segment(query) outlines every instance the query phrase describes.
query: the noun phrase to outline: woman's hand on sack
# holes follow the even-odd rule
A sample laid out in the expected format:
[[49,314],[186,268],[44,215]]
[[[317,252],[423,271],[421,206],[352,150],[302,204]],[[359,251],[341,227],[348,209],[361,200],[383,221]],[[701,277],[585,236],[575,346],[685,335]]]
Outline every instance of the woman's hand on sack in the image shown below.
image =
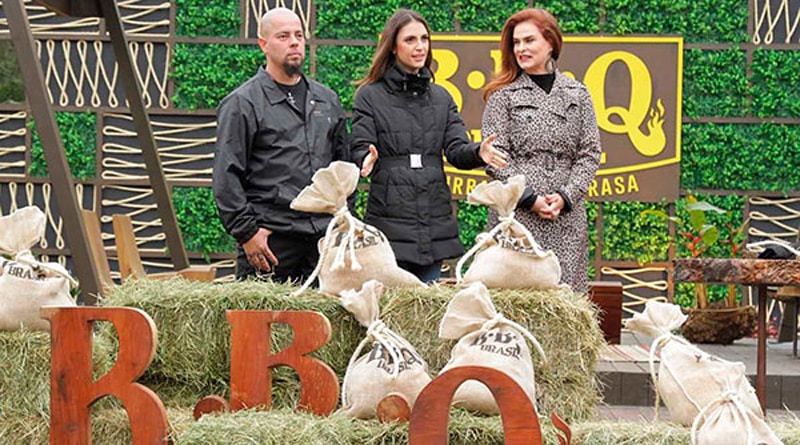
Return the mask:
[[376,147],[371,143],[369,147],[369,152],[364,159],[362,164],[361,173],[360,171],[361,177],[366,177],[370,175],[378,158],[378,152]]
[[507,154],[501,150],[494,147],[494,142],[496,138],[496,135],[491,135],[482,141],[479,151],[479,156],[487,165],[497,169],[505,168],[508,164]]
[[250,264],[255,268],[266,271],[271,271],[273,266],[279,265],[278,259],[270,249],[268,245],[268,238],[272,231],[262,227],[257,232],[254,236],[242,245]]

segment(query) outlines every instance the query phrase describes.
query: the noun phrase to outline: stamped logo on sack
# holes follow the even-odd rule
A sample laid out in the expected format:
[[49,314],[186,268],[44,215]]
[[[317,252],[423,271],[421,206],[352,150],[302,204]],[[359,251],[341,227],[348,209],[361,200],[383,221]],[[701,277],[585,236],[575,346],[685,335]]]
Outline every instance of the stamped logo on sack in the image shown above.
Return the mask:
[[[354,241],[354,249],[357,250],[374,246],[387,242],[387,240],[382,232],[376,228],[370,226],[364,225],[363,230],[359,233],[358,228]],[[347,233],[346,230],[336,233],[334,244],[334,247],[339,247]]]
[[500,247],[522,253],[535,255],[536,251],[529,245],[526,239],[522,238],[510,237],[503,235],[498,234],[495,238],[497,242]]
[[30,280],[43,280],[45,277],[40,274],[37,270],[26,265],[12,261],[6,261],[2,263],[2,268],[3,274],[7,274],[18,278]]
[[[386,349],[379,342],[374,342],[372,351],[368,357],[367,363],[376,362],[375,366],[390,374],[394,371],[394,363],[392,357]],[[411,349],[402,347],[394,347],[394,351],[397,356],[402,358],[398,366],[398,373],[408,370],[415,364],[422,364],[423,360]]]
[[514,332],[505,332],[495,329],[478,336],[470,346],[478,346],[480,350],[512,358],[519,359],[522,351],[520,344],[521,339]]

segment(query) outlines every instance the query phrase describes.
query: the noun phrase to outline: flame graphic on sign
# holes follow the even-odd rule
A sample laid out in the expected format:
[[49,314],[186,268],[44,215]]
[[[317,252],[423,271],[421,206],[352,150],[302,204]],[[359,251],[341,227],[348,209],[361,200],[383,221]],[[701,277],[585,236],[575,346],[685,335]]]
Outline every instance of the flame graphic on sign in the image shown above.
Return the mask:
[[660,98],[657,101],[656,108],[651,108],[646,126],[648,130],[646,134],[640,131],[633,131],[629,132],[629,138],[639,152],[646,156],[655,156],[661,153],[666,146],[666,136],[663,128],[665,113],[665,109]]

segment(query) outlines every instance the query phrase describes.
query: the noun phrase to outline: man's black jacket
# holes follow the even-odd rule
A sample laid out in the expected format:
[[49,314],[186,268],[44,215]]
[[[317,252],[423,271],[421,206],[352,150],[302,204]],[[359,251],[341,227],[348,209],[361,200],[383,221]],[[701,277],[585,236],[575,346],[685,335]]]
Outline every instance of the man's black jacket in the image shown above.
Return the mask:
[[224,228],[240,243],[247,242],[262,226],[277,232],[290,232],[300,235],[318,235],[323,233],[330,219],[330,215],[299,212],[290,209],[289,204],[310,181],[314,173],[336,160],[350,160],[345,115],[335,92],[315,81],[304,77],[301,81],[308,83],[304,116],[288,102],[286,95],[262,67],[258,73],[223,99],[217,109],[217,149],[213,172],[213,191]]

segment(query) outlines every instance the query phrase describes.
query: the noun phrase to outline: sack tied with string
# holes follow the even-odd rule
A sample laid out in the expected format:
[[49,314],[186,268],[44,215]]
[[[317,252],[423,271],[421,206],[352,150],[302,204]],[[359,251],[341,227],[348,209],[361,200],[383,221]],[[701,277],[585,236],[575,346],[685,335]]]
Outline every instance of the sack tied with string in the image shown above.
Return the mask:
[[[732,362],[716,357],[701,350],[682,337],[671,333],[684,323],[687,317],[677,305],[653,301],[648,301],[642,313],[634,315],[625,325],[628,329],[654,339],[650,348],[650,373],[656,392],[656,411],[659,405],[659,399],[663,399],[674,421],[688,427],[704,407],[721,398],[727,389],[719,383],[726,379],[738,383],[735,392],[740,402],[758,417],[764,418],[755,391],[746,378],[738,379],[739,374],[744,375],[743,365],[739,362]],[[660,364],[657,376],[655,369],[655,356],[660,352]]]
[[[354,352],[347,368],[342,387],[342,411],[349,416],[362,419],[374,418],[380,401],[391,393],[401,393],[412,407],[418,395],[431,380],[427,364],[408,341],[390,329],[380,320],[379,307],[379,299],[384,286],[375,280],[367,281],[360,291],[350,290],[344,291],[339,295],[342,306],[352,313],[361,325],[367,327],[367,333]],[[369,343],[373,349],[367,353],[360,355]]]
[[58,263],[44,263],[37,260],[29,250],[42,240],[45,232],[46,217],[38,207],[29,206],[20,209],[7,216],[0,217],[0,274],[0,330],[14,331],[23,328],[31,330],[50,330],[49,323],[40,317],[39,308],[46,305],[61,306],[75,306],[75,302],[70,294],[70,287],[73,281],[68,272]]
[[[485,205],[497,211],[500,222],[489,232],[478,235],[475,245],[459,260],[456,270],[457,281],[467,283],[482,282],[489,288],[520,289],[524,288],[545,289],[558,287],[561,277],[561,267],[555,254],[540,247],[529,230],[514,218],[514,210],[525,189],[525,180],[523,174],[510,178],[505,185],[500,180],[478,185],[468,196],[468,203]],[[474,255],[474,260],[462,280],[461,271],[464,265]]]
[[337,295],[344,290],[361,288],[362,284],[371,279],[375,279],[390,287],[426,287],[423,283],[412,274],[400,268],[387,238],[380,230],[357,219],[350,212],[347,206],[347,199],[355,190],[358,184],[359,170],[354,164],[337,161],[315,173],[310,184],[291,202],[290,207],[295,210],[316,213],[328,213],[334,216],[327,228],[325,235],[319,242],[320,259],[313,273],[294,295],[298,295],[303,291],[319,276],[320,292]]
[[[439,338],[459,340],[452,350],[450,359],[440,373],[459,366],[485,366],[494,368],[509,375],[526,393],[535,408],[536,404],[534,369],[530,350],[526,341],[526,337],[532,343],[544,361],[545,355],[541,346],[534,336],[524,327],[508,319],[496,310],[488,290],[482,283],[474,283],[455,294],[449,304],[439,326]],[[485,385],[476,381],[467,381],[460,386],[454,395],[453,405],[491,415],[499,414],[499,409],[491,392]]]
[[783,445],[782,441],[778,438],[765,421],[762,416],[756,414],[742,402],[738,394],[738,389],[744,384],[740,381],[745,379],[745,365],[737,362],[739,368],[738,372],[720,376],[716,379],[720,387],[724,388],[723,393],[716,399],[704,407],[696,417],[692,425],[691,434],[691,445]]

